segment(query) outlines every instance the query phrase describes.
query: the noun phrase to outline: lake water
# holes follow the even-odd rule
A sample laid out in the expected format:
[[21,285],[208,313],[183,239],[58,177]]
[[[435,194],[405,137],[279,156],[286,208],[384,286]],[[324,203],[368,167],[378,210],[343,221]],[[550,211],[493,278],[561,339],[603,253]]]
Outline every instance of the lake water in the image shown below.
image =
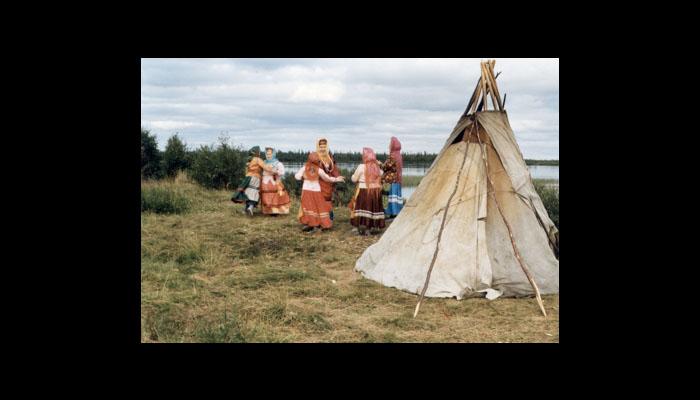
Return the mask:
[[[403,175],[410,176],[423,176],[431,165],[403,165]],[[288,170],[285,172],[296,172],[304,163],[289,163],[284,163],[285,167]],[[345,169],[354,172],[358,164],[346,163],[338,163],[338,165],[341,169]]]
[[559,166],[534,165],[528,167],[531,175],[533,179],[552,179],[559,180]]
[[[533,179],[550,179],[559,180],[559,166],[552,166],[534,165],[532,166],[528,166]],[[403,176],[423,176],[431,165],[404,165],[403,170]],[[286,172],[290,172],[294,173],[304,164],[300,163],[285,163]],[[402,194],[405,199],[408,199],[414,191],[416,187],[402,187]],[[354,171],[358,164],[346,163],[338,163],[339,167],[350,171]]]

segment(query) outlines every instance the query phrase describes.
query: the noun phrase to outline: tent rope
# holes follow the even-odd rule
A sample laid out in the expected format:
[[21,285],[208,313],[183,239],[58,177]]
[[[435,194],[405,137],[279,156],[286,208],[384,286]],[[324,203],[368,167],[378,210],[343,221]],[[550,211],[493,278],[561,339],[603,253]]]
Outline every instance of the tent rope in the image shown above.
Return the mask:
[[[431,263],[429,267],[424,285],[414,312],[413,318],[416,317],[428,286],[431,274],[439,251],[439,247],[446,220],[446,216],[451,202],[458,189],[462,170],[464,166],[467,157],[469,146],[469,141],[465,140],[467,144],[462,162],[458,172],[454,188],[449,198],[445,207],[443,215],[435,249]],[[468,137],[470,137],[476,124],[476,121],[474,121]]]
[[516,259],[517,259],[522,269],[534,290],[538,304],[545,318],[547,316],[538,287],[532,275],[522,259],[519,251],[515,243],[511,227],[507,220],[495,195],[495,187],[489,174],[489,170],[486,152],[484,150],[484,146],[477,131],[477,138],[482,149],[482,156],[486,169],[486,174],[488,182],[493,190],[488,193],[490,193],[505,224],[507,228]]

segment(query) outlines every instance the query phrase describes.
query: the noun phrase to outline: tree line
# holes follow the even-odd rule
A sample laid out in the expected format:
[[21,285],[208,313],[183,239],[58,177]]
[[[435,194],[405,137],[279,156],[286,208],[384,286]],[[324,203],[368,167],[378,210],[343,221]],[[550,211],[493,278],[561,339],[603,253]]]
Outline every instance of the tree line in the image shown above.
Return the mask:
[[[434,161],[438,154],[425,152],[419,153],[403,153],[402,151],[401,155],[404,165],[425,164],[430,164]],[[277,159],[283,162],[301,163],[305,162],[309,154],[308,150],[299,150],[295,151],[277,151]],[[332,154],[336,162],[342,163],[357,164],[362,162],[362,153],[358,152],[345,152],[336,151]],[[559,165],[559,160],[537,160],[525,159],[526,165]],[[377,153],[377,160],[385,160],[390,156],[386,153]]]
[[159,179],[175,176],[180,169],[188,172],[189,176],[204,187],[219,189],[234,186],[244,175],[244,169],[247,158],[247,151],[228,145],[228,139],[224,137],[220,138],[217,146],[212,145],[202,146],[194,150],[188,150],[186,145],[177,134],[169,138],[164,152],[158,149],[156,138],[149,131],[141,128],[141,179]]
[[[402,152],[402,156],[404,165],[425,164],[431,164],[437,156],[437,154],[424,152],[420,153],[408,153]],[[305,162],[308,156],[308,151],[300,150],[295,151],[278,151],[277,157],[280,161],[284,162],[301,163]],[[351,163],[356,164],[362,161],[362,152],[333,152],[334,159],[339,163]],[[559,160],[543,160],[525,159],[526,165],[542,165],[559,166]],[[379,160],[385,160],[389,157],[387,153],[377,153],[376,155]]]
[[541,160],[525,159],[526,166],[527,165],[536,165],[555,166],[559,166],[559,160]]
[[[402,156],[404,164],[429,164],[433,162],[437,154],[424,152],[422,153],[402,153]],[[277,158],[282,162],[302,163],[306,161],[309,153],[309,151],[301,150],[295,151],[278,151]],[[336,152],[331,149],[334,159],[339,163],[354,163],[356,164],[362,162],[362,152]],[[379,160],[386,160],[388,157],[388,153],[377,153],[376,155]]]
[[[189,150],[177,133],[169,138],[164,151],[158,149],[156,138],[149,131],[141,128],[141,174],[143,179],[159,179],[175,176],[178,170],[185,170],[192,178],[203,186],[209,188],[233,188],[244,175],[244,168],[248,157],[247,150],[229,145],[227,137],[221,137],[217,145],[202,146],[194,150]],[[402,153],[404,165],[432,163],[437,155],[432,153]],[[295,151],[278,151],[277,157],[281,162],[301,163],[305,162],[308,156],[308,151],[299,150]],[[363,155],[359,152],[333,152],[334,158],[339,163],[348,163],[357,164],[361,162]],[[560,165],[558,160],[526,160],[527,165]],[[389,156],[385,153],[379,153],[376,158],[384,160]]]

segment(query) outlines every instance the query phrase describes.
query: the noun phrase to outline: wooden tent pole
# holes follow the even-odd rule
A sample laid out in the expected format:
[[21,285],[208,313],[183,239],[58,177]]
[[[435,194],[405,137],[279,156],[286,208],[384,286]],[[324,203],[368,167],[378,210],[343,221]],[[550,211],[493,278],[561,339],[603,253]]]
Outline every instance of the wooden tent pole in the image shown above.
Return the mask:
[[492,68],[496,60],[491,60],[486,66],[486,70],[490,85],[491,89],[492,99],[494,103],[494,109],[502,111],[500,99],[495,81],[493,74],[493,70]]
[[481,71],[482,96],[482,100],[483,110],[486,111],[488,110],[487,97],[487,89],[488,91],[487,85],[486,78],[484,75],[483,64],[483,60],[480,65]]
[[[476,100],[473,104],[473,108],[471,111],[472,113],[476,112],[479,108],[480,106],[479,102],[478,101],[481,91],[482,87],[481,80],[481,78],[479,78],[479,83],[478,81],[476,91],[476,96],[475,100]],[[479,105],[477,108],[478,103]]]
[[462,115],[467,115],[472,107],[472,105],[476,102],[477,98],[477,94],[480,83],[481,78],[480,77],[478,83],[477,81],[477,86],[476,86],[470,99],[468,105],[464,114]]
[[498,90],[493,73],[493,67],[495,64],[495,60],[491,60],[493,61],[488,65],[487,69],[487,73],[491,88],[491,91],[495,99],[494,102],[498,104],[498,109],[503,112],[503,105]]
[[510,239],[514,252],[515,256],[519,263],[522,269],[534,290],[538,304],[544,316],[547,316],[538,287],[532,275],[526,266],[515,243],[511,227],[506,218],[495,194],[495,185],[494,185],[490,175],[485,147],[482,143],[478,132],[477,131],[477,136],[482,152],[482,157],[485,163],[487,179],[492,189],[490,193],[496,205],[500,215],[506,226],[509,233]]
[[489,60],[481,65],[483,79],[486,81],[488,89],[488,94],[490,95],[494,109],[494,110],[498,110],[498,103],[495,98],[494,93],[493,85],[490,78],[489,73],[488,64],[489,66]]
[[[424,285],[414,312],[413,318],[416,317],[428,286],[430,278],[439,250],[440,243],[446,220],[446,216],[451,202],[459,186],[461,174],[463,168],[467,157],[469,145],[469,141],[466,141],[467,145],[466,144],[464,157],[457,175],[455,186],[449,198],[443,214],[440,228],[438,233],[436,247],[429,267]],[[475,120],[472,124],[468,138],[471,134],[476,124]]]
[[501,99],[500,92],[498,89],[496,81],[496,77],[494,69],[495,65],[495,60],[492,60],[490,71],[490,75],[493,82],[496,96],[501,106],[502,109],[503,107],[503,103]]
[[[481,111],[481,110],[483,106],[483,98],[482,100],[478,105],[474,111]],[[500,71],[496,76],[496,78],[500,75]],[[476,107],[476,104],[475,105]]]

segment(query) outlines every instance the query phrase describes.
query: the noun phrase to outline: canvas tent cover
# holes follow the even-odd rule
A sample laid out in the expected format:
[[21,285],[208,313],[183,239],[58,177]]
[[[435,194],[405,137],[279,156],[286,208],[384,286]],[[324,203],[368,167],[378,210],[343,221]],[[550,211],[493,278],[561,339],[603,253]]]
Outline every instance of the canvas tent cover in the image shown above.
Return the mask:
[[[415,293],[421,293],[434,254],[445,207],[456,184],[456,190],[447,213],[435,264],[425,293],[426,297],[466,297],[531,296],[535,293],[516,257],[504,217],[512,228],[513,240],[542,294],[559,293],[558,232],[535,190],[527,167],[517,144],[505,111],[481,111],[462,117],[409,201],[378,242],[366,249],[356,263],[355,269],[368,278],[384,285]],[[489,192],[488,176],[493,181],[494,192],[502,211],[502,216]],[[462,140],[472,129],[484,143]]]

